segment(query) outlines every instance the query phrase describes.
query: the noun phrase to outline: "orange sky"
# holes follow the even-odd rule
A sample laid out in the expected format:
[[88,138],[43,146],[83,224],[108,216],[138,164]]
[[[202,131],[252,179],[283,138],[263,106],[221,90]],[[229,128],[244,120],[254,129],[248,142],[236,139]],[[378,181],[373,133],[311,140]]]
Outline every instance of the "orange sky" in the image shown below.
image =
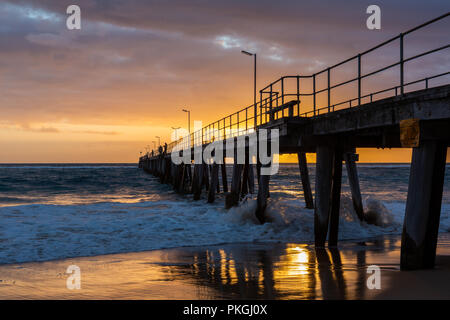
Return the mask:
[[[448,3],[444,1],[408,1],[409,13],[404,15],[402,5],[388,1],[380,1],[383,14],[382,31],[369,31],[365,25],[367,1],[332,2],[323,0],[312,3],[308,1],[242,1],[191,2],[181,1],[118,1],[107,3],[94,0],[78,0],[82,13],[82,30],[69,31],[65,27],[67,1],[34,0],[0,1],[0,163],[101,162],[136,162],[140,152],[159,136],[165,141],[170,141],[171,127],[187,127],[187,119],[181,108],[191,109],[191,121],[200,120],[206,124],[251,104],[253,97],[253,67],[251,58],[240,53],[242,49],[258,52],[258,89],[283,75],[311,74],[373,46],[409,28],[448,11]],[[369,150],[358,150],[361,162],[410,162],[410,150]],[[435,46],[448,32],[448,25],[437,25],[429,39],[425,34],[409,41],[408,54],[416,53],[430,41]],[[395,47],[389,47],[364,61],[371,67],[381,67],[390,63]],[[363,93],[397,82],[397,78],[388,72],[375,80],[363,84]],[[437,60],[421,60],[421,70],[435,74],[442,68],[448,71],[448,57],[443,57],[444,65]],[[355,69],[350,66],[333,75],[332,82],[352,77]],[[335,103],[355,91],[350,87],[333,94],[332,99]],[[413,67],[407,78],[421,76]],[[284,156],[281,161],[297,161],[294,156]],[[319,96],[319,104],[323,104],[324,98]]]

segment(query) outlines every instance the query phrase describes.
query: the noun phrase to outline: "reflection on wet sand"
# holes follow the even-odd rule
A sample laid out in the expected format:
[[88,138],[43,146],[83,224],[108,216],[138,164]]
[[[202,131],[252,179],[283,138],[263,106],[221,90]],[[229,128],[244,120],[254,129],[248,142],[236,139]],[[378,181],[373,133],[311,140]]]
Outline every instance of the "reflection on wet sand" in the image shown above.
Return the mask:
[[[223,246],[217,249],[211,248],[204,251],[192,251],[192,264],[172,266],[173,272],[191,278],[197,286],[206,286],[214,289],[219,297],[235,299],[361,299],[368,298],[366,283],[368,275],[366,267],[367,255],[371,259],[399,245],[398,241],[388,237],[345,247],[341,250],[334,248],[315,248],[309,245],[286,244],[264,245],[253,244],[249,245]],[[385,264],[383,268],[394,268],[393,265]]]
[[[400,272],[398,264],[400,252],[400,236],[387,236],[364,242],[340,242],[339,248],[316,248],[309,244],[256,243],[220,245],[203,248],[193,247],[77,258],[39,263],[28,263],[13,265],[0,265],[0,299],[298,299],[362,299],[383,298],[396,299],[405,297],[412,298],[449,298],[448,285],[450,281],[450,233],[438,245],[438,264],[435,270],[412,272]],[[66,289],[66,267],[73,264],[80,267],[82,280],[80,291]],[[366,285],[369,275],[366,268],[370,265],[378,265],[381,269],[381,290],[369,290]]]

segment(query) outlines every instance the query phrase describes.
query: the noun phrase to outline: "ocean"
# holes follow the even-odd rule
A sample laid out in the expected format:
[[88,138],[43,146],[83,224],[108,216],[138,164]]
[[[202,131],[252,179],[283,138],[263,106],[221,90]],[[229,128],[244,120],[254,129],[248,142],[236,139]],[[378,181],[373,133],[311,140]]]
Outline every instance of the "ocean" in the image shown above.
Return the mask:
[[[192,201],[192,195],[177,195],[169,185],[162,185],[157,178],[145,173],[134,164],[43,164],[35,165],[1,164],[0,172],[0,264],[44,261],[67,258],[170,248],[215,245],[219,244],[280,242],[310,243],[314,240],[313,211],[305,208],[297,164],[280,165],[279,173],[271,178],[270,187],[271,192],[267,212],[270,222],[263,225],[258,224],[253,214],[256,206],[256,195],[249,196],[237,207],[225,211],[223,194],[219,194],[214,204],[206,204],[205,193],[200,201]],[[379,226],[365,224],[358,221],[352,206],[346,172],[344,165],[340,217],[339,240],[364,240],[383,235],[396,235],[401,234],[409,177],[409,164],[357,164],[365,211],[371,211],[377,214]],[[439,232],[450,232],[450,172],[447,164]],[[309,165],[312,190],[314,189],[315,166]],[[228,166],[228,174],[230,177],[232,168]]]

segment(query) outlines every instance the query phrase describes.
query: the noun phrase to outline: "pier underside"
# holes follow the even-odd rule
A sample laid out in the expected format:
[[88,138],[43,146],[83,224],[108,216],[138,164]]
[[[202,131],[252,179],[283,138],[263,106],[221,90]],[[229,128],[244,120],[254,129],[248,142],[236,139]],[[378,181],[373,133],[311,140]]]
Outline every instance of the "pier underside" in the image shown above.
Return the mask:
[[[371,223],[370,218],[364,215],[356,163],[358,159],[356,148],[413,148],[407,201],[402,241],[401,269],[429,268],[434,266],[434,262],[441,205],[447,148],[450,144],[450,85],[417,91],[359,106],[312,117],[295,117],[291,115],[263,124],[256,129],[279,130],[279,154],[297,154],[306,207],[314,209],[315,246],[336,246],[338,242],[339,214],[342,170],[343,160],[347,169],[354,208],[361,222]],[[257,192],[257,209],[255,213],[260,222],[264,223],[266,219],[264,212],[270,195],[269,182],[274,176],[260,174],[262,169],[272,164],[252,163],[248,155],[250,146],[248,140],[243,149],[234,148],[234,161],[230,193],[226,176],[226,166],[222,164],[194,163],[194,149],[182,151],[191,153],[191,163],[173,164],[170,153],[164,152],[157,156],[140,158],[140,166],[146,171],[160,177],[162,182],[171,183],[178,192],[192,193],[195,200],[200,200],[203,188],[207,191],[208,202],[215,202],[215,193],[222,191],[227,193],[225,207],[237,206],[245,194]],[[305,153],[316,153],[315,200],[312,195]],[[236,162],[239,152],[245,152],[245,164]],[[255,176],[259,186],[255,191]],[[209,144],[203,144],[201,151]]]

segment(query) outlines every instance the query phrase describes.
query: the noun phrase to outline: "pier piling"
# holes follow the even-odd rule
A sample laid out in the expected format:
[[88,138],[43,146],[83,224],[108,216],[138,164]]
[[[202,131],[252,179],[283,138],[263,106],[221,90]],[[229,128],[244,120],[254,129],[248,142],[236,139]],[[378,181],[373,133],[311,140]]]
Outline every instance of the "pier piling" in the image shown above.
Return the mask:
[[407,201],[403,228],[400,266],[402,270],[424,269],[434,267],[442,198],[447,146],[439,141],[427,141],[420,146],[413,149],[412,161],[410,171],[410,176]]
[[351,191],[352,196],[352,200],[355,211],[360,221],[364,221],[364,214],[361,194],[359,181],[356,164],[355,160],[356,161],[358,157],[357,154],[347,152],[344,155],[349,183]]
[[339,221],[340,205],[341,190],[342,170],[342,159],[343,161],[342,150],[336,149],[334,153],[333,173],[332,184],[331,200],[330,219],[330,225],[328,242],[328,246],[337,246],[338,238]]
[[322,145],[316,148],[317,159],[316,162],[316,172],[315,195],[314,218],[315,245],[322,248],[325,244],[328,230],[330,213],[331,203],[332,180],[333,176],[334,152],[333,147]]
[[219,165],[216,163],[215,162],[212,166],[211,175],[211,180],[210,187],[208,191],[208,203],[213,203],[215,199],[215,194],[217,190],[217,186],[219,185],[219,180],[218,182],[219,176],[218,177],[219,169]]
[[306,155],[304,152],[298,152],[297,154],[298,158],[298,162],[300,173],[302,184],[305,202],[306,204],[306,208],[311,209],[315,208],[314,207],[314,203],[311,189],[309,176],[307,164]]

